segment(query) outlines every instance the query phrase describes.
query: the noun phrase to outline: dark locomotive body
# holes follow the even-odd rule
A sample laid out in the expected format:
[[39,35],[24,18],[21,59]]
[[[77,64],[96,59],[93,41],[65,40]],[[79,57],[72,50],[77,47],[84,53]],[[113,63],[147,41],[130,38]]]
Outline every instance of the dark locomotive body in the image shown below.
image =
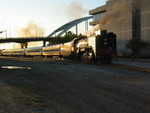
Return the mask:
[[82,62],[98,62],[107,63],[111,63],[113,58],[116,54],[116,35],[113,33],[107,33],[107,31],[106,30],[102,30],[101,33],[101,35],[97,35],[96,37],[86,37],[81,39],[79,38],[80,39],[75,39],[73,42],[74,47],[74,51],[73,51],[71,56],[73,56],[73,59],[77,59],[77,58],[81,59]]
[[114,56],[115,56],[116,52],[116,35],[113,33],[107,33],[107,31],[106,30],[102,30],[101,33],[101,35],[97,35],[96,37],[79,37],[69,42],[55,45],[52,45],[44,47],[37,47],[22,49],[15,49],[3,50],[1,51],[1,55],[14,56],[23,56],[21,55],[28,56],[46,56],[51,57],[55,56],[62,57],[67,57],[73,60],[80,60],[83,62],[93,63],[94,62],[111,63]]

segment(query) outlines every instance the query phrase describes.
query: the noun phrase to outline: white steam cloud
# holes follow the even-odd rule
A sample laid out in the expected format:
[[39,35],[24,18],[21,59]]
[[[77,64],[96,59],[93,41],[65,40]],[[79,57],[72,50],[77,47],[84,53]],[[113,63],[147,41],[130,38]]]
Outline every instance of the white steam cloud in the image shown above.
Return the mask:
[[93,28],[89,30],[84,32],[83,34],[89,37],[91,36],[95,36],[100,34],[100,25],[98,24],[96,24]]
[[69,19],[69,20],[73,20],[79,18],[81,18],[84,14],[88,13],[88,10],[84,9],[84,7],[83,7],[81,2],[74,1],[72,2],[71,2],[68,6],[66,10],[66,14]]

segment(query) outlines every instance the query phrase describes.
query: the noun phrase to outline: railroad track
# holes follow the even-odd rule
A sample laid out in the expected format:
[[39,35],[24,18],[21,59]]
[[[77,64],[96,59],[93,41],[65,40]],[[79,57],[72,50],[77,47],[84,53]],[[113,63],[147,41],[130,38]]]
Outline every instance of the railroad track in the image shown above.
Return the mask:
[[[20,61],[38,61],[42,62],[51,61],[59,61],[66,62],[70,63],[68,62],[73,63],[82,63],[82,64],[84,63],[80,61],[74,61],[66,59],[58,59],[48,58],[34,57],[33,58],[29,57],[10,57],[6,56],[8,57],[1,56],[0,58],[3,59],[15,60]],[[99,63],[95,64],[85,63],[84,64],[90,65],[103,66],[104,66],[116,68],[126,69],[140,71],[146,72],[150,72],[150,68],[145,68],[133,66],[129,66],[117,64],[103,64]]]

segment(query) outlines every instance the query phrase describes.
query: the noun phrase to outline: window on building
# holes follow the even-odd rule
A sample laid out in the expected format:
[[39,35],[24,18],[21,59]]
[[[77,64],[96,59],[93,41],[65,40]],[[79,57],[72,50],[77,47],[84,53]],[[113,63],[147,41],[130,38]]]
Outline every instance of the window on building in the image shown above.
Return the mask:
[[99,21],[101,17],[106,13],[104,12],[99,12],[101,13],[94,14],[93,17],[93,21]]

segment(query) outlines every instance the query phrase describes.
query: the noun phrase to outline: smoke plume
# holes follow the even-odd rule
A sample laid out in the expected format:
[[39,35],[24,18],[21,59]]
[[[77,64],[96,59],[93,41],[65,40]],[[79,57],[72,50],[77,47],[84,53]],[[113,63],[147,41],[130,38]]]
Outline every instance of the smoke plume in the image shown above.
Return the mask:
[[[94,27],[89,30],[84,32],[83,34],[89,37],[98,35],[99,32],[100,34],[100,25],[98,24],[97,23]],[[97,34],[97,32],[98,32],[98,33]]]
[[81,2],[74,1],[70,3],[66,10],[66,14],[68,18],[69,17],[70,20],[74,20],[75,19],[80,18],[89,11],[85,9],[84,9]]
[[33,21],[30,21],[25,28],[20,29],[19,32],[19,36],[22,37],[42,37],[44,34],[44,29],[38,25]]
[[[114,19],[116,21],[116,20],[121,18],[127,15],[129,16],[131,13],[132,8],[131,7],[130,5],[124,3],[124,1],[127,3],[125,0],[118,0],[114,2],[112,6],[113,7],[108,7],[111,9],[107,9],[107,12],[102,16],[101,17],[99,23],[100,24],[95,25],[93,28],[88,31],[85,31],[84,34],[88,36],[93,36],[97,35],[97,31],[99,34],[101,29],[102,30],[109,28],[108,27],[110,23],[111,25]],[[116,23],[121,25],[123,23],[120,23],[125,21],[117,21],[118,22]],[[130,0],[129,2],[131,2]]]
[[[126,1],[122,0],[123,1],[120,0],[118,0],[114,2],[111,8],[107,10],[106,14],[104,14],[101,18],[99,23],[100,25],[100,29],[106,29],[107,27],[112,21],[113,20],[115,19],[116,20],[119,18],[124,17],[122,16],[129,15],[132,11],[132,9],[130,5],[128,4],[125,4],[125,1],[127,3],[127,1]],[[128,1],[129,2],[130,2],[132,1]],[[117,23],[120,24],[122,23]],[[121,22],[120,20],[119,22]]]
[[[25,28],[20,29],[19,32],[19,37],[30,37],[28,38],[32,37],[36,37],[34,38],[39,37],[43,37],[44,35],[44,29],[38,25],[33,21],[29,21]],[[28,47],[33,47],[42,46],[42,42],[40,41],[41,42],[37,41],[39,42],[30,42],[28,43]],[[21,48],[21,46],[24,46],[25,48],[24,43],[22,43],[20,47],[20,45],[15,45],[15,48]]]

